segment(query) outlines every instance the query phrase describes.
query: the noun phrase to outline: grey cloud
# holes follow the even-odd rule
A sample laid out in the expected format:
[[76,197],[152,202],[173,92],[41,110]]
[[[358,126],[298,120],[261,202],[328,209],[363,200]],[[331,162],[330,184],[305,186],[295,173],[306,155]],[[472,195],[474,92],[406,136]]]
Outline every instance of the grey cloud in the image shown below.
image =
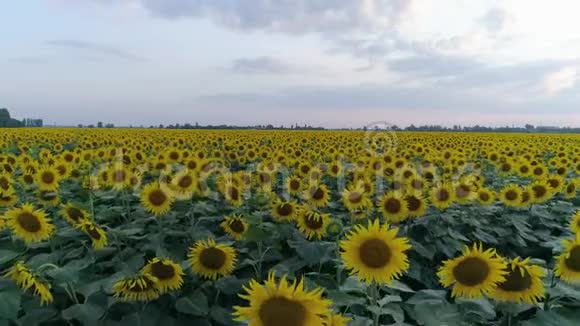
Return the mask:
[[236,73],[249,74],[286,74],[295,72],[299,69],[292,65],[271,57],[261,56],[263,57],[249,58],[240,58],[235,60],[226,70]]
[[250,1],[228,0],[140,0],[144,7],[150,10],[153,14],[167,18],[198,17],[202,16],[207,17],[220,24],[237,29],[263,29],[276,32],[295,33],[303,33],[316,32],[333,34],[346,31],[368,30],[386,22],[382,21],[386,19],[392,23],[396,23],[401,15],[409,6],[410,0],[396,0],[392,1],[378,0],[363,1],[341,0],[254,0]]
[[488,11],[480,20],[481,22],[486,28],[489,32],[493,33],[501,31],[509,21],[513,19],[512,15],[508,14],[510,13],[505,10],[500,8],[493,8]]
[[145,59],[143,57],[114,46],[101,44],[78,40],[74,40],[65,39],[61,40],[47,40],[45,43],[50,46],[64,48],[74,49],[79,50],[83,50],[103,55],[115,57],[131,61],[142,61]]

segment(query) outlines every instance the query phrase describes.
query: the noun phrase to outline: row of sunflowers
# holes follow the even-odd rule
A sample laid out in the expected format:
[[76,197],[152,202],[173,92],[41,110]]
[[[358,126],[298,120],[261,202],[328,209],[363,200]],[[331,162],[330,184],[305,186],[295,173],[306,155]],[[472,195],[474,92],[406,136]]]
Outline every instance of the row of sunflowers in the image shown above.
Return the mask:
[[399,133],[385,138],[380,132],[244,131],[209,131],[50,129],[21,129],[0,133],[3,151],[0,155],[0,273],[0,300],[9,303],[0,309],[0,318],[17,324],[46,323],[115,324],[146,320],[153,325],[160,323],[214,325],[316,325],[451,324],[482,325],[523,322],[532,325],[551,319],[566,324],[580,304],[580,218],[576,210],[580,183],[580,137],[559,135]]

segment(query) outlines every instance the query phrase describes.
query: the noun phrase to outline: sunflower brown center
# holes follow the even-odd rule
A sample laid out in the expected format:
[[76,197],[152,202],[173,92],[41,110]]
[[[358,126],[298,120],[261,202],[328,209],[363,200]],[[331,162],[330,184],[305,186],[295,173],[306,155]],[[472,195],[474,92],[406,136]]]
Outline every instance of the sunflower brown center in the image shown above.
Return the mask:
[[236,233],[243,233],[245,230],[245,226],[241,220],[236,219],[231,221],[230,221],[229,225],[232,231]]
[[323,225],[323,219],[319,216],[315,214],[308,214],[305,218],[305,223],[309,229],[313,230],[317,230],[321,228]]
[[42,226],[39,220],[36,216],[31,213],[27,212],[24,212],[17,216],[17,220],[19,225],[25,230],[28,232],[33,233],[40,231]]
[[520,168],[520,172],[523,173],[527,173],[529,172],[529,168],[526,166],[521,166]]
[[449,192],[445,189],[440,189],[440,190],[436,192],[435,196],[437,200],[443,202],[447,201],[450,197],[450,196]]
[[69,207],[67,210],[67,212],[70,218],[76,222],[77,222],[84,217],[84,214],[78,209],[74,207]]
[[486,262],[479,258],[473,257],[469,257],[458,264],[453,270],[453,274],[456,280],[461,284],[467,286],[473,286],[478,285],[485,281],[489,274],[489,267]]
[[180,179],[178,183],[179,187],[183,188],[187,188],[191,186],[193,182],[192,176],[186,175]]
[[114,180],[117,182],[121,182],[125,181],[126,177],[126,175],[125,171],[121,170],[116,170],[114,174]]
[[389,198],[384,204],[384,206],[385,210],[389,213],[396,213],[400,212],[401,208],[401,202],[397,199],[393,198]]
[[531,276],[527,270],[524,270],[524,274],[523,277],[519,268],[514,269],[516,270],[511,270],[506,277],[506,281],[497,286],[504,291],[513,292],[517,292],[526,290],[530,288],[532,284],[532,280]]
[[0,178],[0,188],[5,189],[3,190],[8,190],[10,186],[9,181],[5,178]]
[[570,183],[567,187],[566,189],[567,193],[571,193],[575,192],[576,188],[574,184],[572,183]]
[[262,304],[259,310],[259,316],[263,326],[304,326],[307,312],[306,308],[301,303],[281,297],[275,297],[268,300]]
[[277,210],[278,214],[282,216],[288,216],[292,214],[293,213],[293,209],[292,205],[285,203],[278,205]]
[[366,241],[360,246],[359,250],[359,254],[362,262],[367,266],[374,268],[379,268],[383,267],[388,264],[392,256],[391,248],[386,244],[382,241],[378,239],[371,239]]
[[293,190],[298,190],[300,187],[300,182],[296,180],[291,180],[290,184],[290,188]]
[[559,187],[560,184],[558,180],[552,179],[548,181],[549,185],[553,188],[555,188]]
[[580,272],[580,246],[576,245],[570,252],[569,256],[564,262],[567,267],[575,272]]
[[538,185],[534,186],[533,185],[532,189],[536,198],[540,198],[542,197],[546,194],[547,190],[544,186]]
[[362,194],[361,194],[358,192],[351,192],[348,196],[348,200],[350,203],[357,204],[361,202],[362,200]]
[[466,185],[459,185],[456,189],[456,193],[457,197],[461,199],[466,198],[468,197],[471,191],[470,187]]
[[41,176],[41,179],[43,183],[47,184],[51,184],[54,182],[55,178],[54,174],[51,172],[43,172]]
[[506,199],[510,200],[511,201],[516,200],[518,196],[516,192],[513,190],[508,190],[505,195]]
[[93,239],[98,241],[99,240],[103,237],[101,235],[95,227],[92,226],[87,229],[87,231],[88,235]]
[[538,176],[543,174],[543,169],[538,167],[539,168],[535,168],[534,170],[534,174]]
[[161,280],[165,280],[173,278],[175,275],[175,270],[173,266],[162,263],[164,262],[157,261],[151,265],[151,274]]
[[490,199],[490,195],[488,193],[484,192],[482,192],[481,194],[480,192],[480,196],[479,194],[481,200],[484,201],[484,202],[489,200]]
[[231,199],[235,201],[239,199],[239,192],[237,188],[235,187],[229,187],[228,189],[228,193]]
[[410,196],[406,198],[407,203],[410,211],[417,211],[421,206],[421,201],[417,198],[413,196]]
[[199,258],[202,265],[207,268],[214,270],[218,270],[224,265],[226,260],[226,256],[224,252],[217,248],[207,248],[202,251]]
[[33,184],[34,182],[34,178],[32,177],[33,176],[28,174],[23,176],[23,179],[26,184]]
[[320,200],[324,198],[325,193],[324,192],[320,187],[316,187],[316,188],[311,189],[311,194],[312,198],[316,200]]
[[167,195],[166,197],[165,193],[161,190],[158,189],[151,192],[148,197],[151,204],[155,206],[160,206],[164,204],[167,200]]

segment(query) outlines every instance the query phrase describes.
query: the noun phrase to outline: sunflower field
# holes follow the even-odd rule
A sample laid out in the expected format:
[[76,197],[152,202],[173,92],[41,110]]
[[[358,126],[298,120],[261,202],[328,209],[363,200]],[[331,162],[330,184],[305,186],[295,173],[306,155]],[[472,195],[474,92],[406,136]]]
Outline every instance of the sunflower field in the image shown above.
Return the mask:
[[4,129],[0,134],[0,325],[201,325],[299,326],[456,325],[580,325],[580,136],[569,135],[383,132],[379,131],[312,131],[89,129]]

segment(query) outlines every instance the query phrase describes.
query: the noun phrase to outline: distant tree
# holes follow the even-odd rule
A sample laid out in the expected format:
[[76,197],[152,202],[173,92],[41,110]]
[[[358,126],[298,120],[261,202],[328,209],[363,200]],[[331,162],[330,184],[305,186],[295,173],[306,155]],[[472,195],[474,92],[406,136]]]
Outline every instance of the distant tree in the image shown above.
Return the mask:
[[99,121],[97,124],[97,128],[103,128],[103,122]]
[[159,126],[160,129],[163,129],[164,127],[163,123],[162,125],[161,123]]
[[78,124],[77,127],[79,128],[83,128],[83,124]]

